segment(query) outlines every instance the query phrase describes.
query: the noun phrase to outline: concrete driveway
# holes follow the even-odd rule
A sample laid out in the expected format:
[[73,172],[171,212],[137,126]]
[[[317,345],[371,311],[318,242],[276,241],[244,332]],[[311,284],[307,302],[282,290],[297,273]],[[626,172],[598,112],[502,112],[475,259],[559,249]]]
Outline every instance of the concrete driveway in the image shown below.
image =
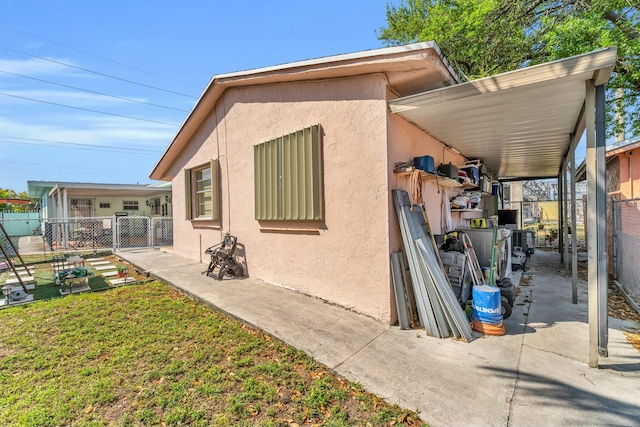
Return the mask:
[[305,295],[250,278],[218,281],[201,274],[207,265],[175,255],[151,249],[121,252],[118,255],[192,297],[249,325],[262,330],[307,353],[345,378],[360,383],[368,390],[389,401],[418,412],[423,420],[434,426],[569,426],[580,425],[637,426],[640,422],[640,352],[627,342],[624,330],[640,330],[637,323],[609,318],[609,358],[601,358],[600,369],[589,368],[586,282],[579,282],[579,304],[571,304],[571,282],[565,276],[557,253],[538,251],[532,256],[515,302],[513,315],[505,322],[507,335],[499,337],[477,335],[472,343],[428,337],[423,330],[402,331],[398,327],[385,325],[370,318]]

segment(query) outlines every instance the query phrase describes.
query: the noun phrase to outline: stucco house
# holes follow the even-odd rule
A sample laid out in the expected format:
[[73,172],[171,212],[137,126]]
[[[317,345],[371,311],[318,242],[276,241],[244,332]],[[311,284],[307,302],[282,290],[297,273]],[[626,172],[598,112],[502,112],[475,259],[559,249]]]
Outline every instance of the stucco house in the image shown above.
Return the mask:
[[[141,246],[145,246],[154,242],[165,244],[171,241],[171,231],[169,219],[172,213],[172,191],[170,181],[147,185],[115,184],[45,181],[27,181],[29,197],[39,199],[38,228],[50,250],[69,249],[83,247],[111,247],[115,248]],[[25,231],[19,222],[17,227],[23,229],[23,235],[30,235],[35,232],[32,223]],[[117,223],[124,223],[115,234]]]
[[[609,268],[613,277],[619,280],[620,285],[637,306],[640,306],[640,265],[638,261],[640,257],[640,209],[637,204],[640,199],[640,139],[628,139],[611,144],[606,147],[606,181],[607,203],[607,247]],[[584,164],[578,168],[578,179],[585,180],[586,176]]]
[[152,184],[148,185],[65,182],[51,181],[27,181],[29,198],[39,198],[41,218],[69,219],[74,218],[108,217],[118,214],[122,215],[157,216],[171,216],[171,183]]
[[[385,322],[394,322],[395,312],[389,256],[404,247],[390,189],[409,189],[409,176],[394,172],[394,164],[427,154],[433,157],[435,165],[451,163],[460,166],[468,159],[485,159],[494,177],[556,177],[570,146],[569,134],[579,127],[586,81],[607,82],[615,55],[615,49],[475,82],[462,83],[433,41],[290,63],[282,65],[214,76],[150,175],[153,179],[173,182],[174,253],[205,262],[204,249],[221,241],[225,232],[238,236],[238,257],[248,275],[347,307]],[[441,233],[442,205],[447,202],[443,182],[425,181],[422,191],[433,232]],[[559,109],[548,106],[567,93],[572,93]],[[543,122],[552,109],[556,119],[541,126],[522,124]],[[526,119],[513,113],[527,107]],[[453,220],[463,222],[464,213],[456,213]],[[517,155],[509,156],[508,149],[517,149]],[[528,138],[536,141],[534,154]]]

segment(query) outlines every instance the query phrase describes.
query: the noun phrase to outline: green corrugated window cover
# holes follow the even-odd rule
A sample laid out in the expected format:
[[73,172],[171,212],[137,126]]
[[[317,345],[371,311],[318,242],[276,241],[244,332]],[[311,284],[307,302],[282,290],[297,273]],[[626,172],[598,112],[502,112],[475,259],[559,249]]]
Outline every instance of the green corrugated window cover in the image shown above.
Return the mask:
[[315,125],[290,134],[254,146],[255,216],[256,220],[323,220],[322,145],[322,129],[320,125]]

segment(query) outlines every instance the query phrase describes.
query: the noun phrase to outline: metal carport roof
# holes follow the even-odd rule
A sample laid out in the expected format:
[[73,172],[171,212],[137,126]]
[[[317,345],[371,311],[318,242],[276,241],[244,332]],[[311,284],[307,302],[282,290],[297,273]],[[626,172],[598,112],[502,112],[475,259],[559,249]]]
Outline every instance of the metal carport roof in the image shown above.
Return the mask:
[[[605,86],[616,63],[617,48],[609,48],[585,54],[494,76],[400,98],[389,102],[390,112],[399,114],[445,144],[457,150],[468,158],[477,158],[485,161],[495,176],[502,180],[556,177],[562,190],[559,205],[562,233],[561,243],[568,240],[568,182],[571,182],[572,229],[576,230],[575,191],[575,151],[577,143],[586,129],[587,210],[589,352],[589,366],[597,368],[599,356],[608,355],[608,320],[606,215],[605,126]],[[577,304],[577,246],[573,238],[571,259],[572,269],[572,301]],[[568,247],[564,245],[565,270],[568,271]],[[571,179],[567,180],[567,167],[570,163]]]
[[583,107],[586,95],[586,81],[594,80],[595,87],[607,83],[616,62],[616,48],[614,47],[452,86],[420,93],[389,101],[390,112],[399,114],[445,144],[456,149],[469,159],[483,159],[498,179],[558,177],[571,143],[571,133],[579,139],[584,129]]

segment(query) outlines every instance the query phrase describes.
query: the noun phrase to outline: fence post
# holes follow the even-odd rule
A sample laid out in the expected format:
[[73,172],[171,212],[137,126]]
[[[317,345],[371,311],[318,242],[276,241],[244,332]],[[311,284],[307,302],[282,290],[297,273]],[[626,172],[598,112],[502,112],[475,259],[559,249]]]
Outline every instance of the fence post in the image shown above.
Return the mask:
[[147,242],[147,246],[149,247],[153,247],[153,239],[152,232],[153,232],[152,228],[153,218],[149,217],[148,216],[147,229],[148,229],[147,236],[148,234]]
[[112,224],[112,248],[113,252],[116,252],[117,248],[117,242],[118,228],[117,219],[115,215],[111,218]]

